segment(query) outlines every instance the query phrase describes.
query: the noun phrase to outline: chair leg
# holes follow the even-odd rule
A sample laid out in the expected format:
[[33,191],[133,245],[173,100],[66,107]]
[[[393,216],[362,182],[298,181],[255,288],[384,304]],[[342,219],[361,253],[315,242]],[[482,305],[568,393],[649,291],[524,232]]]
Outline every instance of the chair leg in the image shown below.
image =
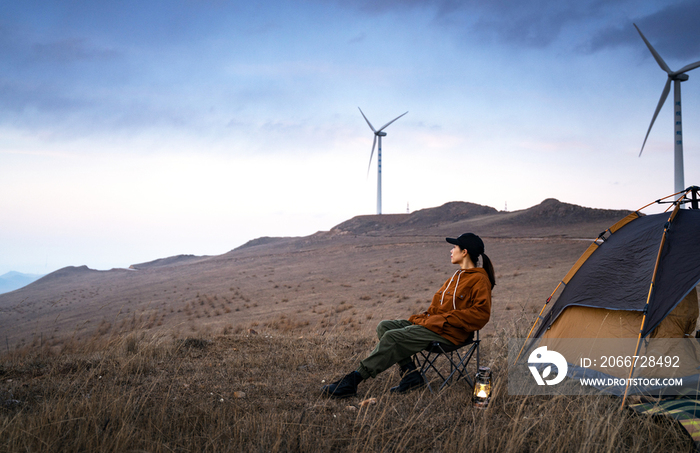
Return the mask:
[[467,370],[467,367],[475,351],[478,355],[478,343],[474,343],[464,355],[460,354],[458,350],[453,352],[456,353],[458,360],[455,364],[452,352],[449,357],[447,357],[450,362],[451,373],[443,382],[440,389],[443,389],[457,373],[456,380],[465,379],[469,385],[473,388],[473,383],[469,377]]
[[437,361],[441,354],[429,351],[421,351],[414,355],[413,359],[426,385],[431,393],[434,393],[427,374],[432,369],[444,382],[444,377],[440,371],[435,365],[436,360]]
[[480,350],[480,339],[479,335],[480,331],[476,331],[476,338],[475,343],[477,344],[476,357],[476,366],[477,372],[478,372],[480,365],[480,360],[479,356]]
[[[464,353],[460,353],[460,349],[446,353],[439,344],[435,344],[440,351],[421,351],[413,356],[412,360],[418,369],[430,392],[434,392],[427,375],[431,369],[437,374],[441,381],[438,391],[442,389],[453,380],[464,379],[470,387],[474,388],[474,382],[470,376],[467,368],[475,354],[476,356],[476,370],[480,365],[480,343],[479,334],[477,331],[475,340]],[[449,374],[445,377],[436,364],[440,357],[443,356],[449,361]]]
[[429,352],[427,356],[424,355],[425,360],[421,372],[422,376],[430,392],[433,393],[433,390],[427,375],[426,375],[428,371],[432,369],[440,378],[444,382],[445,378],[440,371],[435,365],[435,363],[440,357],[441,353],[435,353]]

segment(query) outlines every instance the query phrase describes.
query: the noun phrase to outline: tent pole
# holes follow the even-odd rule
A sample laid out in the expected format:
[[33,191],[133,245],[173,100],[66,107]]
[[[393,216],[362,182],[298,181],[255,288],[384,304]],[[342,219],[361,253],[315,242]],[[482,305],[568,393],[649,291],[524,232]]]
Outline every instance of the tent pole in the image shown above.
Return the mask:
[[[676,203],[674,209],[665,225],[658,252],[647,297],[643,312],[642,324],[641,325],[634,354],[635,358],[639,352],[639,348],[646,319],[646,316],[650,300],[655,286],[655,282],[661,255],[666,240],[668,228],[678,212],[680,208],[680,203]],[[625,390],[620,408],[621,411],[624,407],[629,388],[629,384],[631,380],[636,360],[632,362],[628,378],[626,382]]]
[[631,379],[633,373],[634,367],[639,350],[639,346],[641,341],[643,328],[645,323],[646,315],[646,306],[648,305],[649,299],[654,285],[652,281],[648,295],[644,313],[643,315],[642,324],[640,327],[640,331],[636,345],[634,355],[635,359],[632,363],[626,384],[625,390],[620,408],[621,411],[624,407],[629,388],[629,383]]
[[637,213],[648,207],[654,204],[658,204],[667,199],[678,195],[684,192],[686,192],[686,189],[682,191],[678,192],[665,197],[663,197],[652,202],[646,205],[639,209],[637,209]]
[[699,209],[698,196],[698,192],[700,188],[696,186],[694,186],[689,189],[692,191],[692,195],[691,208],[696,210]]
[[[688,188],[682,192],[683,194],[673,203],[681,206],[685,203],[689,202],[693,203],[694,200],[692,199],[696,197],[696,191],[692,188]],[[689,193],[694,197],[689,199],[688,197]],[[695,200],[695,205],[697,204],[697,200]],[[679,194],[681,193],[680,191]]]

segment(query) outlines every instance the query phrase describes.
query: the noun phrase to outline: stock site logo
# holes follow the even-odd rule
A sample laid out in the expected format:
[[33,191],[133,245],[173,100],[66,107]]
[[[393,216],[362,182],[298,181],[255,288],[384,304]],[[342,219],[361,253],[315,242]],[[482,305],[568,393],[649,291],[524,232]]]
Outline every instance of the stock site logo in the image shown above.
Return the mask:
[[[566,360],[562,355],[555,351],[548,351],[545,345],[534,350],[530,355],[528,361],[530,370],[538,385],[554,385],[563,381],[566,376],[568,368]],[[555,378],[545,380],[552,373],[552,365],[556,366],[557,370],[557,374]],[[537,364],[550,364],[543,370],[541,376]]]

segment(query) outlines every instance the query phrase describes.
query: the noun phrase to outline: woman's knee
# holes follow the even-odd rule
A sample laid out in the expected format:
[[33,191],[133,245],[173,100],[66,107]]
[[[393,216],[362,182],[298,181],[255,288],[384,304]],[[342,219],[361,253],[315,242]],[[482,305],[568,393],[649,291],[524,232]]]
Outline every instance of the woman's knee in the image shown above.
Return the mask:
[[390,323],[391,325],[391,321],[385,320],[383,320],[377,325],[376,330],[377,335],[380,340],[384,334],[389,330],[391,330]]
[[385,332],[381,338],[380,336],[380,341],[386,345],[395,345],[400,342],[403,335],[402,329],[390,329]]

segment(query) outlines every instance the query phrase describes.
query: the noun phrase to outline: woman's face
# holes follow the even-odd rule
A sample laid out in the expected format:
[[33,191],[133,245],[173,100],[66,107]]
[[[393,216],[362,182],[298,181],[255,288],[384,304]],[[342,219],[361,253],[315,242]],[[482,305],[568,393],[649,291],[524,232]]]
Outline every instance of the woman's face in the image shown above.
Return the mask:
[[467,250],[463,250],[457,245],[456,245],[452,248],[451,253],[451,263],[454,264],[460,264],[463,262],[464,258],[467,254]]

